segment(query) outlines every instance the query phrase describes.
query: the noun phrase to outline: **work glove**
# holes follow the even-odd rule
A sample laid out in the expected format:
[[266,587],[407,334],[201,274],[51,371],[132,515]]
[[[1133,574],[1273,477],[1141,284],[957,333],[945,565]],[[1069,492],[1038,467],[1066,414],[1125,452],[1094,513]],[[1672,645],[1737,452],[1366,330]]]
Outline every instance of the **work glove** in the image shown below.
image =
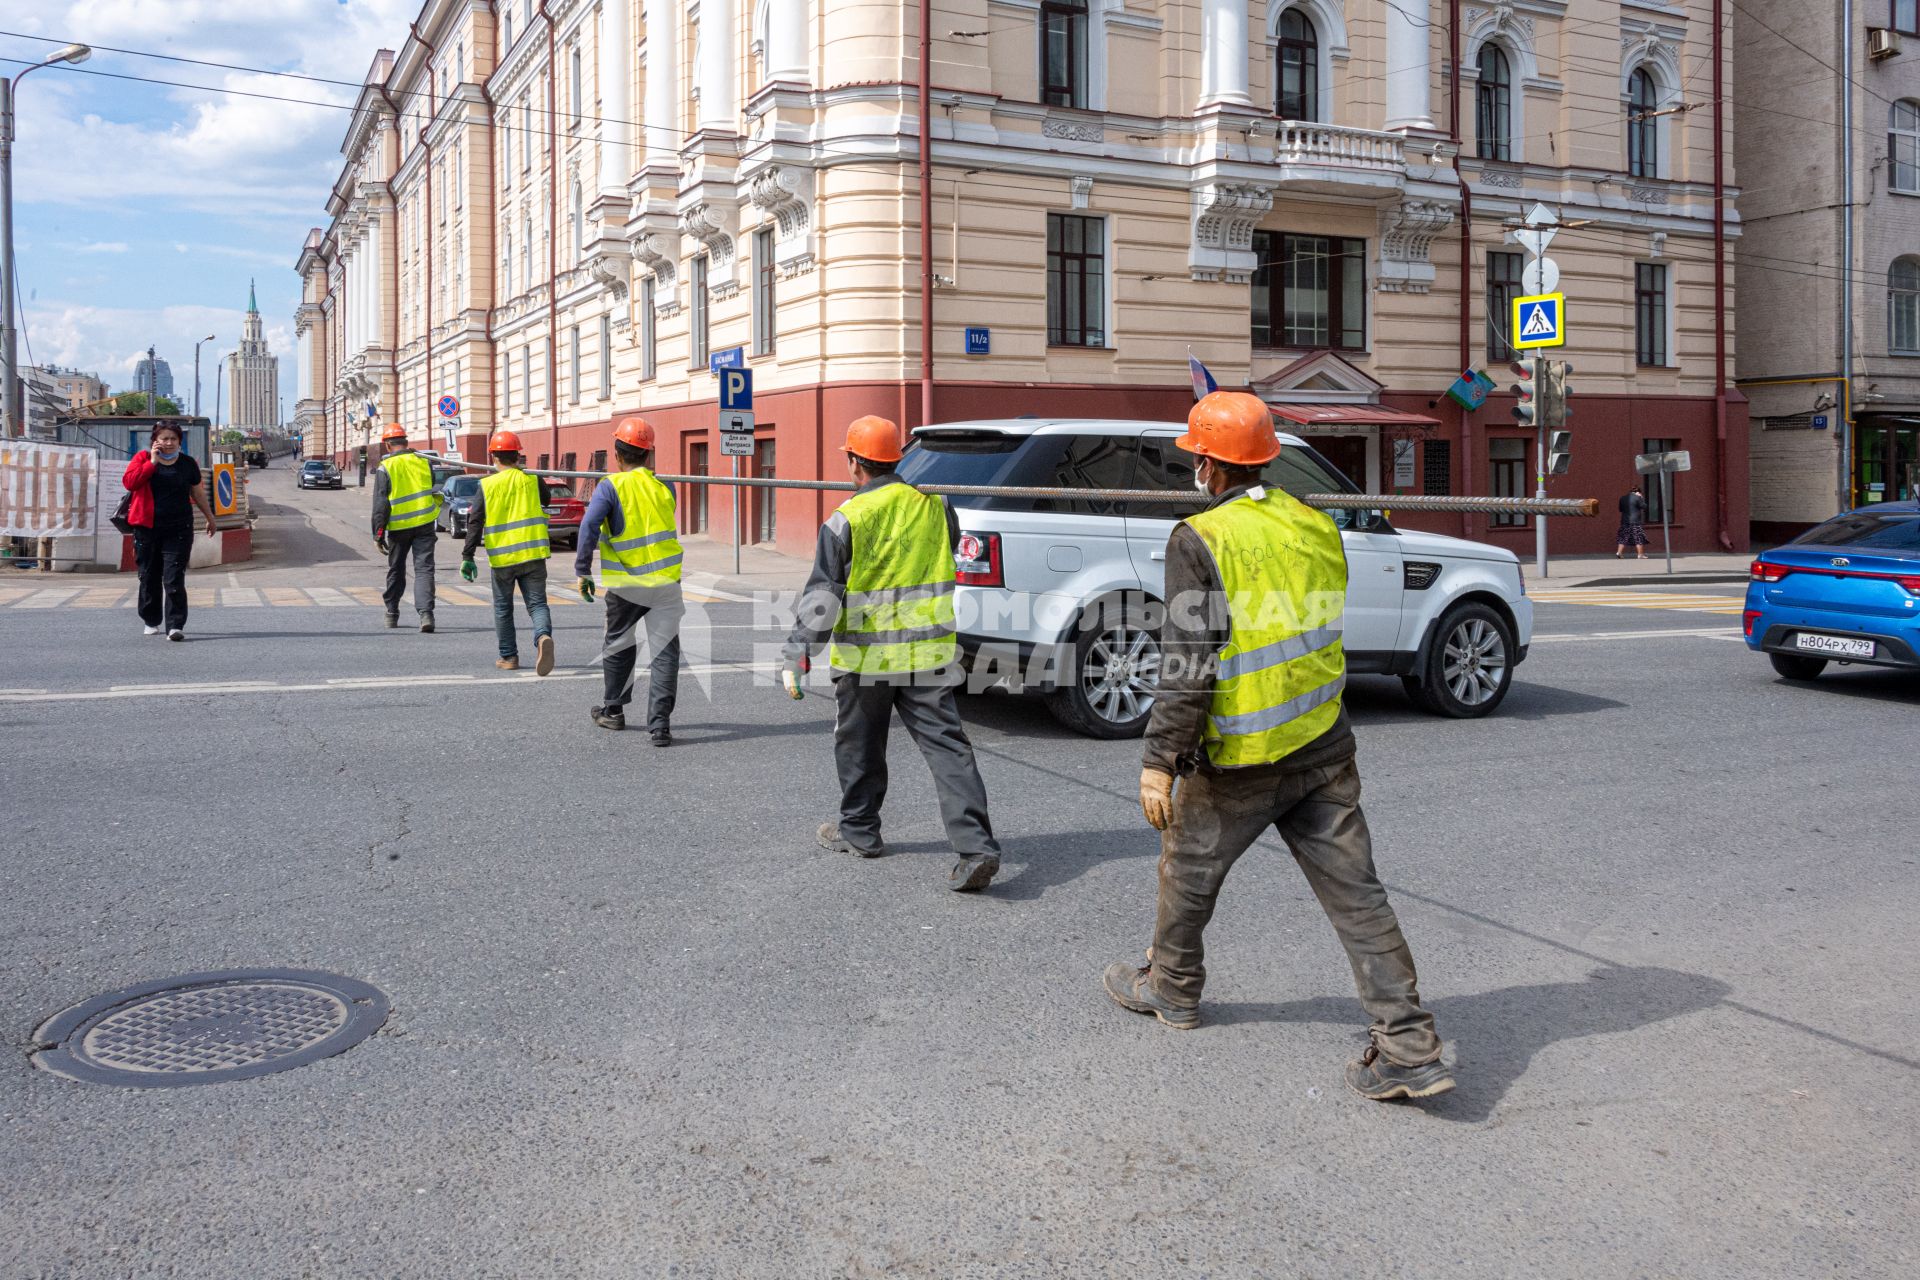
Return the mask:
[[390,554],[390,550],[388,542],[384,533],[375,534],[375,540],[378,550],[384,555]]
[[804,673],[810,669],[810,662],[804,658],[798,661],[784,664],[780,674],[781,685],[792,700],[802,700],[804,696],[801,678]]
[[583,576],[578,579],[577,586],[578,593],[585,602],[592,603],[595,599],[597,589],[594,580],[589,576]]
[[460,568],[460,574],[463,580],[473,583],[477,576],[477,566],[475,561],[471,559],[463,559]]
[[1144,815],[1149,824],[1157,830],[1165,831],[1170,822],[1172,812],[1174,779],[1171,774],[1149,767],[1142,770],[1139,783],[1139,800]]

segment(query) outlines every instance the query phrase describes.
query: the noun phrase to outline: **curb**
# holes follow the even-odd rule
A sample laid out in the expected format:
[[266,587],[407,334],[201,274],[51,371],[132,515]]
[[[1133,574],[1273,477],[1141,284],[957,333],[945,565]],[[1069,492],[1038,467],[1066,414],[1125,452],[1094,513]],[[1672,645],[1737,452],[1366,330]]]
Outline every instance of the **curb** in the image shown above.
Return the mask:
[[[1749,574],[1743,573],[1722,573],[1641,575],[1585,579],[1573,584],[1556,583],[1564,589],[1619,588],[1665,584],[1680,585],[1711,585],[1744,584],[1749,581]],[[1550,578],[1545,581],[1551,585],[1555,581]]]

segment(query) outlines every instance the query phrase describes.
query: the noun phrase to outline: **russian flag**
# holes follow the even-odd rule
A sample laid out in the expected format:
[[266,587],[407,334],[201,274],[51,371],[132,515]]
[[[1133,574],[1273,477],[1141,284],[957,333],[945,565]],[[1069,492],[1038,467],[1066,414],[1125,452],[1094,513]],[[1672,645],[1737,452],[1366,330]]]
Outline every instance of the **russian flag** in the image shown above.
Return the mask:
[[1215,379],[1202,362],[1196,358],[1189,347],[1189,357],[1190,375],[1196,402],[1208,394],[1217,390],[1218,385]]

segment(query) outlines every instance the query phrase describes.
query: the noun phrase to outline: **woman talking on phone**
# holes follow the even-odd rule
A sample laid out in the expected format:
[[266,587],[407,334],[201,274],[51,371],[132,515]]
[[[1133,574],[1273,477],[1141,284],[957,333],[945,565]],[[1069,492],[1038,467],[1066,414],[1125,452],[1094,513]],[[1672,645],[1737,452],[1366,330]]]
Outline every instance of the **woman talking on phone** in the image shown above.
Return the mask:
[[189,602],[184,581],[194,536],[194,508],[199,508],[207,535],[216,533],[215,520],[204,489],[201,470],[195,459],[181,449],[181,432],[178,426],[164,422],[152,428],[150,449],[134,453],[123,474],[123,482],[131,497],[126,519],[132,525],[139,586],[137,607],[147,636],[159,634],[164,627],[170,641],[183,641]]

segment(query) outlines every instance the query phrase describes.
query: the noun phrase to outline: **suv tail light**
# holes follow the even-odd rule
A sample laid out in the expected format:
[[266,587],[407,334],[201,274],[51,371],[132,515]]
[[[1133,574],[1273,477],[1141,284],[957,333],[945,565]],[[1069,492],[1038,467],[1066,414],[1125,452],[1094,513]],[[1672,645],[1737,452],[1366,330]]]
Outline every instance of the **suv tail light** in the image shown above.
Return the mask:
[[1895,579],[1898,585],[1911,595],[1920,597],[1920,576],[1900,576]]
[[1756,560],[1750,565],[1750,580],[1771,583],[1780,581],[1794,571],[1792,567]]
[[1001,536],[997,533],[980,533],[968,532],[962,534],[955,549],[956,582],[960,585],[998,587],[1004,586],[1001,544]]

